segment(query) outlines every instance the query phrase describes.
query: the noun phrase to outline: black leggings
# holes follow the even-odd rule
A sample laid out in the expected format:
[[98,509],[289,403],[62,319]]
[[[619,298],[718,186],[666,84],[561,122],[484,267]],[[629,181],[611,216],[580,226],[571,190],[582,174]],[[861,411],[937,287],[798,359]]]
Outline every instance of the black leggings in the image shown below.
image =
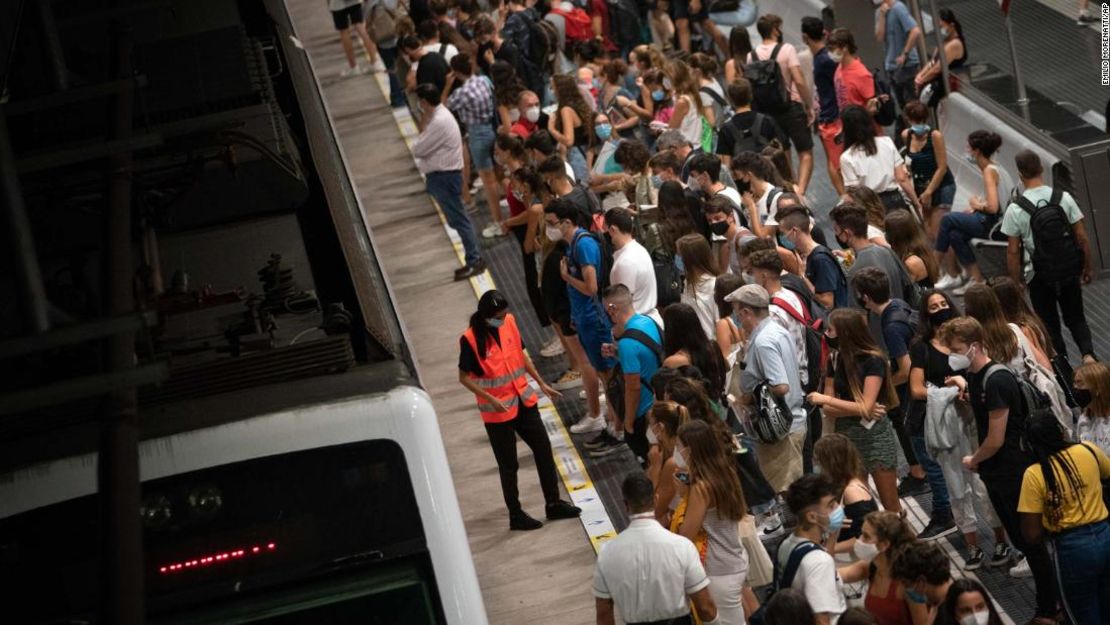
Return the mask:
[[497,462],[504,499],[510,514],[517,513],[522,510],[519,500],[517,469],[516,436],[518,435],[532,451],[535,461],[546,505],[552,505],[559,501],[558,479],[548,434],[539,414],[538,405],[527,407],[520,400],[517,417],[505,422],[484,424]]
[[530,302],[542,327],[547,327],[551,324],[540,287],[535,256],[535,252],[524,252],[524,243],[527,230],[527,225],[512,226],[511,230],[521,247],[521,255],[524,272],[525,285]]

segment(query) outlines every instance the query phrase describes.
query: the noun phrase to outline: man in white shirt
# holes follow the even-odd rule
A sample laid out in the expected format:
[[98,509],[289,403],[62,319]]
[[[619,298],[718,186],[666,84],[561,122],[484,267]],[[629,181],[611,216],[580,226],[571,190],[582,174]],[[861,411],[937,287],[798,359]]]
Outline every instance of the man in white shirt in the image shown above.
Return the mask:
[[720,157],[714,154],[702,153],[695,156],[689,164],[689,172],[688,183],[691,190],[702,193],[705,197],[710,198],[720,195],[727,198],[731,201],[738,212],[742,210],[742,201],[739,192],[735,189],[727,186],[721,182],[721,176],[722,170]]
[[[833,556],[820,547],[824,533],[838,530],[844,521],[843,510],[838,502],[836,489],[827,476],[820,474],[807,474],[791,484],[786,494],[787,505],[799,521],[793,533],[783,540],[777,552],[777,559],[783,582],[789,582],[788,586],[802,593],[814,612],[816,625],[836,625],[841,615],[847,608]],[[796,567],[788,567],[793,553],[801,557]]]
[[449,43],[440,41],[440,32],[437,24],[431,20],[427,20],[417,26],[417,34],[420,38],[425,52],[441,54],[446,62],[450,63],[451,59],[458,54],[458,49],[453,45]]
[[420,133],[412,148],[419,170],[425,175],[427,192],[434,198],[443,211],[449,225],[457,231],[464,248],[466,265],[455,271],[454,277],[456,281],[476,276],[485,271],[486,265],[481,256],[480,246],[472,223],[461,200],[463,159],[461,134],[457,122],[449,110],[440,103],[441,91],[433,84],[421,84],[415,90],[422,113]]
[[709,592],[710,581],[704,570],[697,550],[691,541],[662,527],[654,518],[654,488],[649,478],[641,471],[633,471],[622,482],[622,495],[629,513],[630,525],[615,538],[603,544],[597,559],[593,583],[593,592],[596,599],[596,621],[598,625],[614,625],[617,610],[625,623],[654,623],[674,625],[692,624],[689,605],[691,601],[703,625],[716,625],[717,609]]
[[648,252],[633,236],[633,217],[628,210],[621,208],[614,208],[607,211],[604,216],[604,222],[613,244],[613,261],[609,281],[611,285],[624,284],[632,294],[634,313],[645,315],[653,319],[662,329],[664,323],[657,309],[657,285],[652,260]]

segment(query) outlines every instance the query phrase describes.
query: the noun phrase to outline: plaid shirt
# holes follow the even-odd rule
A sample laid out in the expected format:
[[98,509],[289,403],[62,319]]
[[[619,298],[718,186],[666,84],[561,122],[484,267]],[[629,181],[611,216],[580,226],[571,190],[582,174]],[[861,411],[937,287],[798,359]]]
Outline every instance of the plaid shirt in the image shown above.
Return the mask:
[[488,125],[492,123],[495,109],[492,85],[488,79],[477,75],[473,75],[450,95],[447,102],[447,107],[456,114],[461,122],[467,125]]

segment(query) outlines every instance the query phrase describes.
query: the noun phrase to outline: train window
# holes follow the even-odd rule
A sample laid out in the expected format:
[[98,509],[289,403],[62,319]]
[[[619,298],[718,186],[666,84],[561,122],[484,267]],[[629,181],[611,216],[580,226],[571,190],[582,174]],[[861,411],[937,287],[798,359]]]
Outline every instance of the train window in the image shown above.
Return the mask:
[[[263,620],[235,618],[237,622],[287,623],[300,610],[322,611],[308,621],[345,623],[344,611],[372,607],[357,623],[374,622],[366,614],[386,614],[389,604],[418,615],[421,596],[432,606],[438,602],[419,512],[401,448],[395,442],[377,439],[247,460],[145,482],[140,513],[143,519],[148,613],[158,621],[191,615],[188,622],[233,597],[233,605],[260,600],[270,606]],[[95,613],[98,567],[97,497],[93,495],[52,505],[0,520],[0,584],[41,623],[87,617]],[[299,591],[325,593],[329,584],[337,586],[331,593],[342,601],[297,600]],[[365,577],[358,592],[342,590],[351,576],[373,576],[380,584],[367,586]]]

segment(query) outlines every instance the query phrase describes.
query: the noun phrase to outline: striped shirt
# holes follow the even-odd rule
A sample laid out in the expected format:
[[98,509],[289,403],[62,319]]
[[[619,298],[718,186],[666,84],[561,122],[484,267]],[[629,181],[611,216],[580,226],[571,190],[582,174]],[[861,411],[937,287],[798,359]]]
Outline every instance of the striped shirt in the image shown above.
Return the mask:
[[493,91],[490,81],[485,77],[473,75],[450,95],[447,101],[447,107],[456,114],[461,122],[469,126],[474,125],[491,124],[494,113],[494,100]]

